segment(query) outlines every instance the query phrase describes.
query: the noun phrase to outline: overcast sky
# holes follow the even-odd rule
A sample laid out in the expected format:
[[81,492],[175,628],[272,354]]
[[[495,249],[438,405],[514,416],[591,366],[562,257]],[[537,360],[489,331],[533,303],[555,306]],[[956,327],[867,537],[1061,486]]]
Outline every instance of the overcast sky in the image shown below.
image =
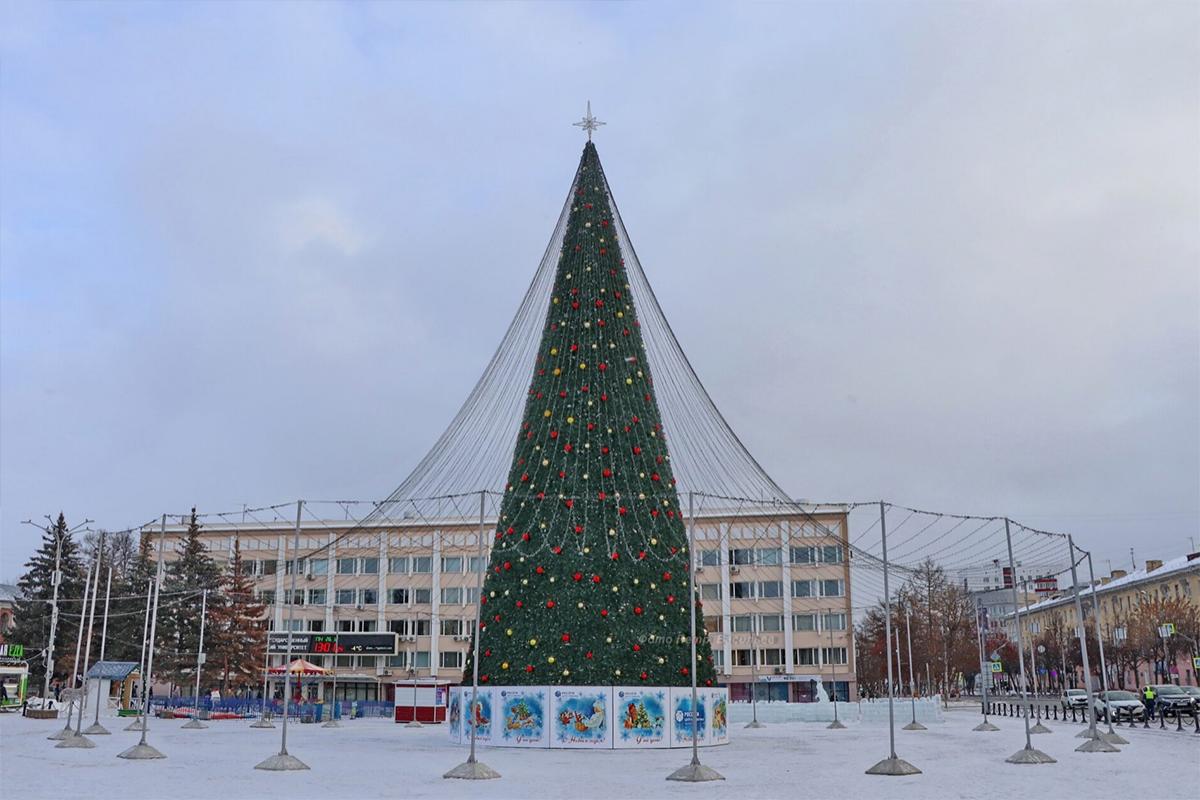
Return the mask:
[[638,254],[685,349],[726,417],[770,473],[796,497],[834,500],[879,498],[950,511],[1011,515],[1035,526],[1067,531],[1115,565],[1184,553],[1200,522],[1200,62],[1196,3],[572,4],[279,4],[5,3],[0,41],[0,579],[18,576],[39,535],[19,521],[59,512],[116,529],[191,507],[218,511],[297,498],[381,498],[402,480],[454,414],[500,339],[549,238],[584,142],[575,122],[588,99],[604,121],[596,142]]

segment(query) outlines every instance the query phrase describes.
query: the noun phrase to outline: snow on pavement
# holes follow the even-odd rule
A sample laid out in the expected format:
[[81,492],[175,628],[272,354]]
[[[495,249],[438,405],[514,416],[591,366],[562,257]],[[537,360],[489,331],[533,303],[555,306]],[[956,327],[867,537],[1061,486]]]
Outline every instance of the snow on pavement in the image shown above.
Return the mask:
[[689,760],[690,750],[589,752],[479,748],[479,758],[504,776],[493,782],[444,781],[441,774],[466,758],[466,748],[447,743],[444,725],[411,730],[386,720],[348,720],[340,730],[290,723],[288,751],[308,763],[311,771],[269,774],[252,767],[279,749],[279,730],[252,730],[245,721],[211,722],[208,730],[183,730],[183,721],[151,720],[149,741],[169,756],[161,761],[128,762],[115,755],[138,740],[137,734],[123,731],[125,720],[106,721],[113,735],[93,737],[96,749],[56,749],[45,737],[61,727],[62,721],[35,721],[11,714],[0,715],[0,782],[9,798],[77,798],[246,800],[271,797],[412,798],[615,798],[702,797],[706,798],[849,797],[858,800],[877,798],[1001,798],[1021,795],[1060,798],[1195,798],[1200,796],[1200,735],[1172,731],[1120,729],[1132,742],[1117,754],[1076,754],[1078,725],[1050,722],[1055,733],[1033,737],[1034,745],[1058,759],[1057,765],[1009,765],[1003,760],[1025,744],[1020,720],[994,718],[1000,733],[971,733],[979,717],[965,710],[948,712],[947,721],[922,732],[896,731],[898,755],[925,771],[922,775],[896,778],[864,775],[865,770],[888,753],[887,725],[856,725],[838,732],[810,723],[774,724],[759,730],[733,729],[731,745],[701,750],[701,759],[728,779],[718,784],[681,784],[665,781],[666,775]]

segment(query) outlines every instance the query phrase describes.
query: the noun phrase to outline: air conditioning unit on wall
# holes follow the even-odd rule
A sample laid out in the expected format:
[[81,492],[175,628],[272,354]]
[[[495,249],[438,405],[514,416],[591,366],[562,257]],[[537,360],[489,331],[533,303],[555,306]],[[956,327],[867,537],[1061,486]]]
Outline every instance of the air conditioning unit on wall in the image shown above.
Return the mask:
[[784,674],[786,668],[779,666],[775,666],[772,673],[779,675]]

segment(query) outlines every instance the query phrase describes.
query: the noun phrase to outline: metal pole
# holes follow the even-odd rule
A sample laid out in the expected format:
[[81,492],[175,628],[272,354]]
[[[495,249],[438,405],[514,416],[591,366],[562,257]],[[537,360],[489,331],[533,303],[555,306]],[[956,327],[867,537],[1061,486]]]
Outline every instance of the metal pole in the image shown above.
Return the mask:
[[909,724],[905,726],[905,730],[923,730],[927,728],[916,720],[915,699],[915,695],[916,685],[912,652],[911,631],[911,610],[907,605],[905,609],[906,619],[906,634],[909,666],[910,688],[910,694],[912,713],[912,720]]
[[51,579],[53,587],[50,630],[46,653],[44,683],[42,697],[42,709],[47,708],[50,694],[50,685],[54,664],[54,649],[59,612],[58,607],[58,598],[61,581],[61,555],[62,535],[57,526],[53,527],[56,539],[55,558],[55,567]]
[[255,766],[255,769],[275,771],[308,770],[308,766],[287,752],[288,705],[290,694],[290,669],[293,651],[293,644],[295,613],[295,597],[297,574],[299,570],[300,533],[304,500],[298,500],[297,504],[292,551],[289,555],[292,565],[292,577],[290,589],[286,654],[284,668],[283,722],[281,736],[281,748],[279,753],[266,759]]
[[697,678],[696,629],[696,608],[694,556],[695,552],[694,531],[695,518],[694,507],[694,492],[688,491],[688,502],[687,538],[688,542],[687,565],[689,580],[690,626],[690,662],[691,700],[692,758],[690,763],[668,775],[667,780],[690,782],[703,782],[717,780],[724,780],[724,776],[711,768],[701,764],[698,755],[698,701]]
[[[330,657],[331,661],[332,686],[331,687],[332,697],[329,705],[330,711],[329,719],[323,723],[322,727],[331,728],[336,728],[341,727],[336,717],[337,703],[336,691],[337,663],[336,646],[334,647],[335,653]],[[331,613],[331,618],[336,617],[337,607],[335,606]],[[335,631],[337,626],[336,619],[333,619]]]
[[202,604],[199,637],[196,666],[195,697],[193,719],[181,727],[191,729],[201,729],[208,728],[199,719],[199,710],[201,679],[202,668],[206,658],[204,651],[204,639],[206,616],[206,603],[208,591],[206,588],[202,593]]
[[[81,602],[81,611],[77,636],[77,640],[72,667],[70,686],[72,698],[69,702],[68,715],[64,729],[58,734],[50,738],[64,740],[70,738],[75,735],[72,729],[72,721],[76,703],[75,699],[79,660],[82,647],[82,642],[84,623],[87,614],[88,602],[88,596],[91,590],[92,574],[92,564],[89,564],[83,596]],[[82,716],[82,707],[79,712]]]
[[[111,584],[113,569],[110,563],[107,578],[103,622],[101,636],[99,664],[103,663],[105,658],[107,630],[111,592]],[[101,682],[99,674],[97,680],[97,691],[94,723],[85,732],[92,735],[106,735],[110,733],[99,722],[99,716],[101,701]]]
[[120,753],[117,757],[134,760],[165,758],[165,755],[146,742],[150,704],[151,673],[153,669],[159,601],[163,579],[163,554],[165,546],[166,526],[166,514],[162,514],[160,525],[160,538],[153,593],[153,605],[150,617],[150,628],[146,646],[147,650],[146,668],[142,676],[143,709],[140,740],[138,744]]
[[475,711],[478,696],[480,622],[482,606],[483,562],[485,531],[486,491],[479,491],[479,517],[477,535],[477,556],[481,568],[477,574],[476,587],[477,587],[472,639],[473,639],[472,688],[469,719],[471,728],[470,751],[467,761],[455,767],[443,775],[444,778],[455,778],[471,780],[479,780],[499,778],[500,774],[476,759],[476,732]]
[[[758,620],[758,615],[752,615],[750,636],[752,677],[750,685],[752,708],[752,721],[746,724],[745,728],[760,728],[764,726],[757,719],[757,690],[758,678],[757,669],[759,657],[756,641],[756,636]],[[689,550],[689,570],[694,570],[694,564],[695,554],[694,550]],[[755,563],[757,564],[757,557]]]
[[982,606],[977,603],[976,608],[977,640],[979,654],[980,680],[982,690],[983,712],[984,721],[972,730],[977,731],[995,731],[999,729],[988,721],[988,684],[991,679],[990,667],[985,671],[984,664],[984,650],[985,636],[982,624],[983,612]]
[[1113,731],[1112,720],[1112,712],[1109,694],[1108,680],[1102,631],[1102,612],[1098,601],[1091,552],[1087,554],[1091,587],[1093,611],[1096,619],[1096,637],[1098,642],[1101,665],[1101,685],[1104,696],[1104,703],[1108,730],[1104,737],[1111,744],[1124,744],[1129,743]]
[[88,614],[88,628],[86,642],[84,649],[83,676],[83,691],[76,729],[76,736],[82,735],[82,720],[86,705],[89,679],[87,675],[89,670],[90,652],[93,639],[95,612],[97,606],[99,578],[103,560],[104,550],[105,533],[101,532],[100,543],[96,558],[96,572],[91,591],[91,599]]
[[[147,582],[146,610],[145,608],[143,631],[141,642],[141,650],[139,658],[139,666],[138,679],[142,684],[142,691],[145,691],[146,655],[146,646],[149,627],[151,603],[153,592],[154,579],[150,578]],[[141,726],[140,712],[124,730],[136,730]],[[143,698],[139,698],[139,704]]]
[[[1091,705],[1092,691],[1089,655],[1087,651],[1085,622],[1082,607],[1073,539],[1069,534],[1068,539],[1074,599],[1074,603],[1078,620],[1078,639],[1080,644],[1084,675],[1084,686],[1088,705]],[[1096,716],[1094,708],[1088,708],[1089,728],[1080,735],[1088,740],[1076,750],[1083,752],[1117,752],[1117,747],[1099,738],[1096,727]]]
[[1028,689],[1025,670],[1019,600],[1017,592],[1017,573],[1013,552],[1010,525],[1010,521],[1006,516],[1004,523],[1009,565],[1011,576],[1011,590],[1017,639],[1017,647],[1021,693],[1026,743],[1025,748],[1007,759],[1009,763],[1029,764],[1046,763],[1053,763],[1056,761],[1048,755],[1032,748],[1029,717],[1032,706],[1028,696]]
[[894,686],[892,663],[889,651],[891,643],[891,605],[889,575],[889,566],[886,541],[886,506],[882,499],[879,503],[880,515],[881,545],[883,568],[883,583],[885,607],[885,652],[887,658],[889,738],[890,756],[876,764],[866,771],[867,774],[896,775],[919,774],[921,771],[906,761],[898,758],[895,751]]
[[[844,729],[845,726],[839,721],[837,703],[836,676],[832,657],[833,645],[833,630],[832,626],[827,625],[829,636],[829,651],[831,655],[831,673],[830,682],[833,689],[833,704],[834,720],[826,727],[829,729]],[[836,613],[836,608],[831,608],[829,615]],[[828,621],[828,617],[826,617],[826,622]]]

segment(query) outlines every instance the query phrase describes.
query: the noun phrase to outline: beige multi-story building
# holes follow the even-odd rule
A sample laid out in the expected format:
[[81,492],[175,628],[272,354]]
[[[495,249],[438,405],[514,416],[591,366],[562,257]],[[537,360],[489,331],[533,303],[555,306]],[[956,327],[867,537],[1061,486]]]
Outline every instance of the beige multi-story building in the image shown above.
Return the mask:
[[[461,681],[476,607],[478,572],[486,567],[495,519],[484,520],[484,555],[479,558],[479,519],[450,518],[434,520],[387,520],[363,526],[349,521],[307,520],[300,523],[298,552],[295,525],[285,521],[251,524],[205,523],[201,533],[213,557],[227,563],[239,542],[245,572],[253,578],[255,594],[266,604],[269,629],[286,630],[290,618],[295,631],[393,631],[399,635],[400,651],[396,656],[307,656],[311,661],[337,672],[336,694],[340,699],[391,700],[394,682],[412,677]],[[719,681],[730,687],[732,699],[750,699],[750,684],[759,685],[759,699],[800,701],[815,698],[817,681],[843,699],[854,695],[850,577],[845,510],[818,512],[696,515],[695,570]],[[165,528],[164,551],[169,560],[187,527],[178,525]],[[314,696],[329,698],[333,679],[311,686]],[[283,656],[270,656],[272,667],[282,663]],[[158,541],[158,528],[144,531]],[[292,572],[298,567],[293,594]]]

